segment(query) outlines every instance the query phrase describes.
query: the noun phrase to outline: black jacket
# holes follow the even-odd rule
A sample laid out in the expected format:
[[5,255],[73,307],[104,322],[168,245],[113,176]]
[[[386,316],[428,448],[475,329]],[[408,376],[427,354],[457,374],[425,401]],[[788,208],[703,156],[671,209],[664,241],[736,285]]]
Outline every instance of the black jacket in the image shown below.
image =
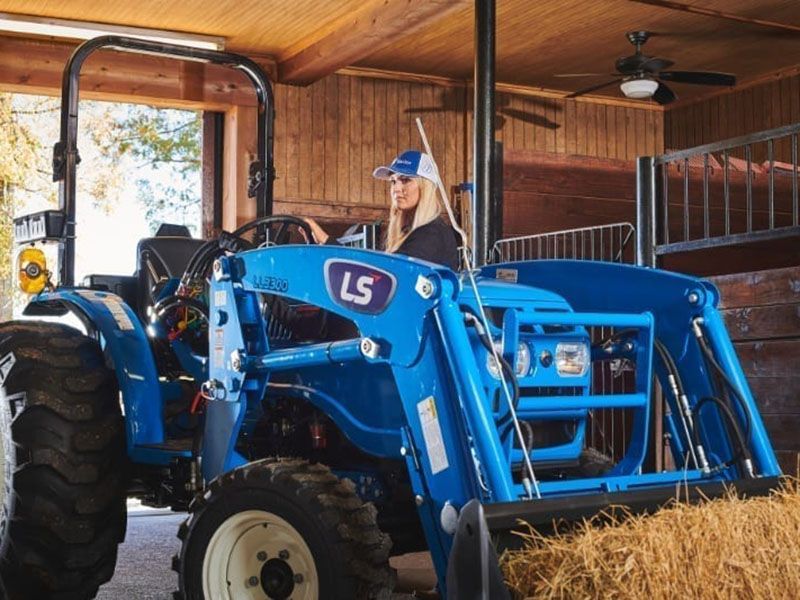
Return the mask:
[[[312,310],[301,313],[280,296],[270,296],[267,302],[270,307],[271,316],[275,318],[292,332],[294,338],[302,340],[317,339],[347,339],[357,336],[358,332],[351,322],[325,310]],[[443,265],[457,271],[460,264],[456,231],[443,220],[439,218],[411,232],[395,253]],[[326,243],[330,245],[339,245],[332,236]]]
[[455,230],[442,219],[438,218],[433,221],[412,231],[399,247],[396,253],[443,265],[457,272],[460,263],[458,251],[458,244]]

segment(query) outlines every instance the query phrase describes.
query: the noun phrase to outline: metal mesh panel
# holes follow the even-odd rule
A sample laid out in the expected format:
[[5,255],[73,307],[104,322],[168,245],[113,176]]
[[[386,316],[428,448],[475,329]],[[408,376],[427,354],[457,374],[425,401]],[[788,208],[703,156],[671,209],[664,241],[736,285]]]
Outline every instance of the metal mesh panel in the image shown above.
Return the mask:
[[[635,260],[635,229],[631,223],[624,222],[612,224],[501,239],[494,244],[491,258],[494,263],[532,260],[565,259],[598,261],[633,264]],[[591,411],[587,427],[586,444],[617,461],[623,457],[628,448],[631,421],[629,409],[604,409]],[[592,394],[632,393],[635,389],[633,373],[620,369],[620,365],[605,361],[595,361],[593,365]],[[614,333],[613,328],[594,327],[590,329],[593,344],[601,342]]]
[[515,237],[498,240],[493,247],[491,257],[493,263],[542,259],[561,259],[592,260],[625,263],[633,263],[635,258],[635,229],[631,223],[619,223]]

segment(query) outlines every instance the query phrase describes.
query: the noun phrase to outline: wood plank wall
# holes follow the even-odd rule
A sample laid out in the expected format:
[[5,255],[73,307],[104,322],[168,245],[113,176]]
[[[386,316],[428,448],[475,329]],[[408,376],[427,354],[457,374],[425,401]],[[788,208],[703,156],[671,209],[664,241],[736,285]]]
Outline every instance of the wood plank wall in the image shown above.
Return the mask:
[[[794,74],[711,97],[707,99],[670,109],[665,114],[665,148],[677,150],[800,122],[800,74]],[[785,157],[786,148],[778,149]]]
[[[399,150],[421,146],[412,114],[408,112],[411,107],[434,106],[436,89],[433,85],[339,75],[333,75],[306,87],[276,85],[276,166],[278,177],[275,183],[275,197],[279,201],[297,204],[297,209],[319,217],[367,219],[383,216],[388,205],[388,190],[385,184],[372,178],[373,168],[391,160]],[[427,133],[445,181],[454,183],[465,180],[466,152],[463,97],[456,96],[452,110],[423,115]]]
[[505,153],[503,178],[504,188],[504,237],[510,237],[621,222],[635,222],[636,215],[635,186],[637,180],[634,160],[626,160],[512,150]]
[[[788,73],[781,76],[672,108],[664,114],[664,140],[667,151],[683,149],[792,124],[800,123],[800,73]],[[745,245],[667,257],[662,264],[666,268],[703,275],[751,271],[800,264],[800,250],[796,240]],[[768,156],[766,142],[752,145],[753,175],[753,225],[755,229],[764,229],[768,222],[768,175],[763,166]],[[746,171],[742,160],[731,171],[731,233],[746,232],[745,212],[746,200],[745,185]],[[791,176],[789,171],[778,169],[775,176],[775,226],[792,225]],[[702,237],[702,170],[696,161],[690,170],[690,239]],[[669,179],[671,237],[673,241],[683,239],[682,226],[683,197],[682,174],[675,171]],[[722,168],[716,167],[710,173],[711,234],[719,234],[724,231],[724,214],[722,210]],[[774,157],[776,161],[791,163],[791,149],[789,137],[775,142]],[[743,148],[731,153],[732,157],[744,158]]]
[[800,265],[795,267],[716,277],[712,279],[721,291],[723,313],[728,329],[784,472],[797,475],[797,456],[800,451],[800,404],[800,373],[797,368],[800,355]]
[[[276,210],[287,210],[330,220],[369,220],[385,216],[388,205],[388,192],[385,185],[371,178],[372,168],[389,160],[401,149],[421,146],[414,119],[421,115],[447,186],[465,181],[472,170],[472,128],[471,91],[458,87],[345,75],[332,75],[307,87],[276,85],[276,167],[278,175],[275,186]],[[637,155],[663,152],[663,112],[651,109],[572,100],[550,99],[504,93],[496,97],[502,118],[498,122],[497,139],[503,142],[506,151],[527,150],[550,153],[621,159],[632,164]],[[534,119],[550,121],[555,128],[546,128],[532,123]],[[447,110],[425,110],[442,107]]]

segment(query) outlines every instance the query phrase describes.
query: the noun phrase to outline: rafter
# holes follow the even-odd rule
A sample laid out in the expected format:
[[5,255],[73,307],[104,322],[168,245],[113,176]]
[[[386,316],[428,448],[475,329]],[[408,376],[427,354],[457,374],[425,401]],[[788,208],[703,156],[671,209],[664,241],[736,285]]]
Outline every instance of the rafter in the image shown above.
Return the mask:
[[[247,80],[241,73],[222,66],[107,50],[102,50],[88,60],[81,76],[80,92],[82,97],[97,99],[147,103],[162,106],[178,106],[194,109],[225,110],[232,105],[256,105],[256,98]],[[16,92],[60,95],[63,67],[75,48],[75,44],[53,42],[48,40],[35,40],[12,36],[0,36],[0,90]]]
[[278,70],[280,83],[309,84],[342,68],[353,64],[397,40],[398,35],[405,36],[432,22],[444,18],[455,11],[469,9],[473,3],[467,0],[369,0],[357,11],[349,14],[326,26],[288,51],[279,59]]
[[782,23],[761,19],[752,18],[734,14],[687,4],[670,0],[629,0],[629,1],[668,9],[697,14],[729,20],[776,29],[794,32],[796,33],[800,32],[800,26]]

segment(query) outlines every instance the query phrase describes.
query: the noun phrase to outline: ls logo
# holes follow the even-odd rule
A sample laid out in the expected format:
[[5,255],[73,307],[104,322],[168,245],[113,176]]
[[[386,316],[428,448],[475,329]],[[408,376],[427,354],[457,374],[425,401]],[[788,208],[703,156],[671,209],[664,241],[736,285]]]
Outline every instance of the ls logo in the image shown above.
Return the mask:
[[352,303],[363,306],[369,304],[373,297],[371,288],[375,281],[374,275],[363,275],[359,276],[356,282],[356,293],[350,291],[351,281],[351,271],[345,271],[344,273],[340,295],[343,301]]
[[346,308],[359,312],[370,314],[378,314],[386,308],[394,295],[396,284],[396,278],[391,274],[361,263],[331,259],[325,263],[325,276],[328,293],[336,303]]

